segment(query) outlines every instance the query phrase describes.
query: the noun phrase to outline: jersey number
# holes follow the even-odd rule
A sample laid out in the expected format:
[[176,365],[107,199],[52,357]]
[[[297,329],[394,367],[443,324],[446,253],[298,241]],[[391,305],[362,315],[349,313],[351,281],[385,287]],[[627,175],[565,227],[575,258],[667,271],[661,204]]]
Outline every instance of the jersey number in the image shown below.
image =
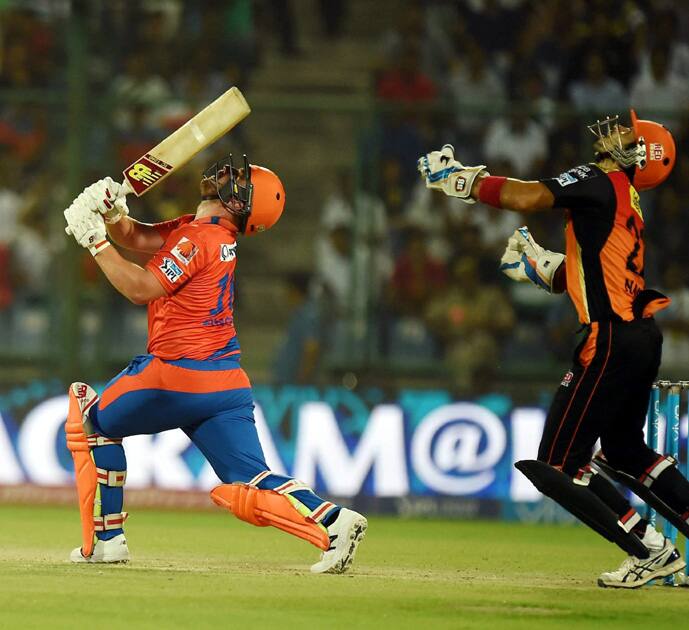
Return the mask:
[[[234,296],[234,276],[230,282],[230,274],[228,273],[223,276],[218,282],[218,286],[220,290],[216,307],[210,310],[210,315],[215,316],[219,315],[226,309],[232,312]],[[226,292],[228,294],[227,305],[223,304]]]

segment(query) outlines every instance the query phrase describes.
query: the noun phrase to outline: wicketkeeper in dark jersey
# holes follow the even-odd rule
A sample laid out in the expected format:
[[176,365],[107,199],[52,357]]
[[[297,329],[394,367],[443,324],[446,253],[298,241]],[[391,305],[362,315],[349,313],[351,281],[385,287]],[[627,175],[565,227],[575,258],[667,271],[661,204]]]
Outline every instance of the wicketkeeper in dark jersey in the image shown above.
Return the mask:
[[[656,187],[668,177],[675,163],[675,144],[669,131],[658,123],[638,119],[631,110],[631,128],[621,125],[617,115],[589,127],[595,137],[595,162],[570,169],[554,179],[527,181],[489,175],[485,166],[466,167],[456,160],[451,144],[420,158],[417,164],[428,188],[437,189],[471,204],[478,200],[489,205],[526,213],[555,208],[565,210],[566,255],[545,250],[534,241],[526,227],[519,228],[509,240],[500,269],[515,281],[530,281],[550,292],[567,292],[587,333],[575,352],[573,364],[556,393],[546,420],[537,460],[524,460],[515,465],[537,488],[629,554],[618,570],[600,575],[598,585],[632,588],[681,570],[686,565],[672,543],[641,517],[608,478],[625,484],[687,536],[689,532],[689,485],[672,458],[655,452],[646,445],[643,432],[651,388],[660,367],[662,336],[652,316],[671,301],[656,291],[644,288],[644,219],[638,192]],[[603,449],[592,460],[594,445],[599,438]]]

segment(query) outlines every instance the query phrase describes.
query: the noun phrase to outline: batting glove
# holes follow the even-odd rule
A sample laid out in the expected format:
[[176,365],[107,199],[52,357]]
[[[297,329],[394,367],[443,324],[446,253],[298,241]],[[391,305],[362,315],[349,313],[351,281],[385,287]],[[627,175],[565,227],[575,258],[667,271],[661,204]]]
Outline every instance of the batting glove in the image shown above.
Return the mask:
[[445,144],[440,151],[433,151],[420,158],[417,162],[417,168],[425,180],[427,188],[443,191],[446,195],[456,197],[467,203],[475,203],[474,199],[470,197],[472,187],[475,180],[481,173],[489,174],[485,165],[470,167],[465,166],[455,159],[453,145]]
[[78,244],[87,249],[94,257],[111,245],[107,239],[104,218],[98,213],[93,211],[90,199],[84,192],[64,211],[67,226],[65,232],[74,237]]
[[529,281],[551,294],[553,291],[553,279],[557,270],[566,259],[563,254],[544,249],[532,237],[527,227],[523,226],[517,229],[508,240],[507,246],[501,260],[500,270],[511,279],[518,282]]
[[107,177],[87,187],[84,191],[89,196],[92,201],[92,207],[103,216],[106,223],[111,224],[117,223],[123,217],[129,215],[129,210],[126,203],[126,198],[124,194],[122,185],[116,182],[109,177]]

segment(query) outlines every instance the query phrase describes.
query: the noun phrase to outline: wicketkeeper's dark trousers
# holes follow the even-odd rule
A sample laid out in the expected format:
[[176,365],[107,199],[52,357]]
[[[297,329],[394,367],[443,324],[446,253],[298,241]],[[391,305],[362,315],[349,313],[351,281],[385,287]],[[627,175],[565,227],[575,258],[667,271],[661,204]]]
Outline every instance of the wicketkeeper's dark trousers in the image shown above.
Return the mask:
[[662,336],[654,320],[649,318],[625,322],[592,322],[582,343],[576,349],[572,368],[565,376],[551,404],[540,445],[538,458],[572,475],[590,462],[596,440],[600,438],[603,452],[609,463],[615,468],[638,478],[658,459],[656,453],[646,446],[643,432],[652,384],[657,376],[661,358]]

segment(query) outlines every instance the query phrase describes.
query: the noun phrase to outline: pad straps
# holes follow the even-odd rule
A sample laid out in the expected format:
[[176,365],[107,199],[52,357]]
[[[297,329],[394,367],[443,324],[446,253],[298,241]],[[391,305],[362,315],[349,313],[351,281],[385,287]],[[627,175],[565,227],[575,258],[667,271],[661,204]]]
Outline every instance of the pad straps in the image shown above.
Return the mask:
[[[312,522],[319,524],[333,508],[337,507],[333,502],[325,501],[312,510],[310,510],[300,502],[300,507],[299,512]],[[312,492],[311,488],[303,482],[295,479],[291,479],[278,486],[272,490],[279,494],[292,496],[294,492],[301,490]],[[258,484],[273,473],[270,471],[263,471],[250,480],[247,484],[258,488]],[[297,501],[297,497],[292,497]]]
[[93,518],[94,525],[94,529],[96,532],[100,532],[122,528],[124,523],[128,517],[128,513],[125,512],[108,514]]

